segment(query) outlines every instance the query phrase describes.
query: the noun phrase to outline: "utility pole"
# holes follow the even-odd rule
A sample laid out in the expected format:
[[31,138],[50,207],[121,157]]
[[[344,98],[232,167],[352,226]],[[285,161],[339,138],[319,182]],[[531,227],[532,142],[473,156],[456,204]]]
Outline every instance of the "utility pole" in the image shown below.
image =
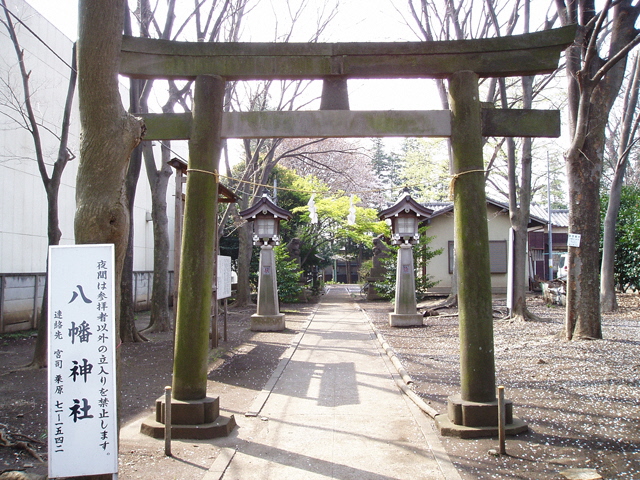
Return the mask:
[[547,151],[547,162],[548,172],[547,177],[548,183],[547,187],[548,205],[548,236],[549,254],[548,263],[549,269],[548,280],[552,281],[554,277],[553,272],[553,249],[552,216],[551,195],[551,191],[550,184],[551,186],[550,175],[550,167],[549,154]]

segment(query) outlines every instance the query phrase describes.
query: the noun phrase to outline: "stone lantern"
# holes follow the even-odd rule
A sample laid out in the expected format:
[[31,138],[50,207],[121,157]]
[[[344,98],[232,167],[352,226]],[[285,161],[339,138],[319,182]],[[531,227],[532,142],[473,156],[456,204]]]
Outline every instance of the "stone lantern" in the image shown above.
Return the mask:
[[394,311],[389,317],[390,325],[395,327],[418,326],[423,325],[423,317],[417,311],[415,288],[415,272],[412,247],[419,240],[418,226],[420,222],[428,219],[434,211],[424,207],[411,198],[410,194],[405,191],[394,205],[378,214],[381,220],[391,220],[392,244],[399,245],[397,263],[395,304]]
[[251,207],[239,213],[242,218],[253,225],[253,244],[260,247],[260,254],[258,284],[257,311],[251,318],[251,331],[281,331],[285,329],[285,315],[279,312],[275,258],[273,246],[280,244],[279,229],[279,221],[284,220],[289,220],[292,216],[290,212],[276,205],[265,195]]

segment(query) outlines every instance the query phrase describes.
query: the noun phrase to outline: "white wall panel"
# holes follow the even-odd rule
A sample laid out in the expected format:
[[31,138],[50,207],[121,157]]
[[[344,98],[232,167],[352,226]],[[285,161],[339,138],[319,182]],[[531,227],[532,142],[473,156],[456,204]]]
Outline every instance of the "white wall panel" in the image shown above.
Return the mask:
[[[0,202],[7,207],[0,214],[0,273],[20,273],[41,272],[45,270],[47,238],[47,225],[46,196],[35,159],[32,136],[26,131],[0,114]],[[36,113],[49,129],[59,134],[68,82],[68,66],[24,28],[20,27],[18,34],[25,52],[25,60],[31,73],[31,87]],[[151,212],[151,196],[144,165],[141,170],[132,222],[135,227],[134,254],[134,269],[144,271],[153,270],[153,234],[152,223],[146,221],[146,211]],[[72,42],[22,0],[7,0],[8,7],[34,31],[67,63],[71,63]],[[74,243],[73,226],[75,210],[75,183],[79,158],[67,163],[62,179],[59,195],[59,218],[62,235],[61,244]],[[0,47],[4,53],[0,58],[0,75],[9,78],[17,93],[21,92],[21,83],[13,48],[3,26],[0,30]],[[58,151],[58,139],[42,130],[43,151],[50,174]],[[79,117],[75,98],[69,147],[75,155],[79,156]],[[173,244],[173,180],[171,178],[167,198],[171,244]],[[6,113],[12,112],[1,105],[0,110]],[[170,256],[173,265],[173,251]]]

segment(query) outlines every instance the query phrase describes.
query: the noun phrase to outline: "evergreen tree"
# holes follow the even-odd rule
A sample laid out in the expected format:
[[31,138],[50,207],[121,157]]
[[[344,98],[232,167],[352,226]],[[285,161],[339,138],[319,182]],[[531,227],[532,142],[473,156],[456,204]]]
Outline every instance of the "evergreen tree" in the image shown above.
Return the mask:
[[385,148],[384,141],[380,138],[375,138],[370,152],[374,172],[377,176],[385,189],[385,199],[390,200],[396,197],[398,190],[404,186],[405,180],[403,173],[403,158],[394,152],[386,153]]

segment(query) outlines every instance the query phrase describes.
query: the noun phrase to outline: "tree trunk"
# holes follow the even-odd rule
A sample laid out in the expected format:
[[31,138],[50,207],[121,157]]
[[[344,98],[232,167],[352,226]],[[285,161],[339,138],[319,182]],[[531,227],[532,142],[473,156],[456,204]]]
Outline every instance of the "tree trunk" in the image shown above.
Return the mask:
[[[602,167],[602,162],[595,160],[589,163],[578,156],[567,163],[567,171],[569,182],[569,217],[570,233],[577,233],[581,235],[580,247],[569,247],[569,280],[567,284],[567,309],[565,327],[566,339],[579,338],[588,338],[597,339],[602,338],[599,295],[599,250],[600,216],[599,192]],[[595,128],[591,132],[590,139],[584,142],[583,151],[586,158],[601,159],[602,149],[604,142],[604,127],[598,137],[602,140],[597,142]]]
[[[130,342],[145,341],[146,339],[139,334],[135,324],[135,295],[133,266],[134,246],[134,228],[132,224],[129,230],[129,237],[121,282],[121,301],[120,305],[121,319],[119,335],[122,342]],[[130,218],[133,216],[135,197],[142,161],[142,149],[139,144],[131,154],[125,186]],[[139,112],[139,104],[138,100],[143,83],[143,80],[134,79],[130,80],[130,112]]]
[[[133,266],[134,262],[134,228],[132,224],[129,230],[129,237],[126,255],[124,261],[122,278],[120,284],[122,289],[120,307],[121,314],[120,327],[120,340],[123,342],[142,342],[148,340],[140,334],[135,324],[135,295]],[[142,154],[140,144],[134,150],[131,156],[126,183],[127,196],[130,215],[133,216],[135,194],[141,166],[141,160]],[[139,80],[134,80],[134,82],[139,82]]]
[[617,153],[617,160],[614,175],[610,189],[609,198],[604,223],[600,292],[601,306],[601,312],[611,312],[618,309],[615,289],[615,278],[614,274],[615,258],[616,221],[620,209],[621,193],[626,169],[629,162],[629,153],[628,148],[637,128],[637,123],[632,127],[635,110],[637,105],[640,86],[640,56],[637,55],[633,70],[632,80],[629,85],[624,105],[622,126]]
[[[585,27],[583,36],[567,52],[571,133],[572,138],[571,145],[566,155],[569,190],[569,233],[581,235],[580,247],[569,247],[566,312],[564,334],[568,340],[575,338],[602,338],[599,281],[599,266],[600,208],[599,193],[602,170],[606,126],[610,110],[621,87],[625,72],[627,55],[625,50],[638,34],[634,26],[640,12],[640,7],[632,5],[631,0],[622,0],[613,7],[607,45],[609,60],[621,53],[613,62],[601,59],[597,50],[604,18],[597,18],[592,2],[585,0],[569,4],[569,8],[564,8],[564,2],[557,0],[561,20],[565,24],[579,20]],[[580,16],[577,9],[580,5]]]
[[[143,121],[127,113],[121,104],[118,81],[119,63],[124,17],[124,0],[104,0],[100,2],[80,0],[79,7],[78,78],[81,130],[80,158],[76,187],[76,199],[77,205],[74,225],[76,244],[113,243],[115,247],[115,265],[116,305],[120,305],[120,283],[128,240],[130,219],[126,195],[125,180],[130,154],[140,141],[144,131]],[[120,331],[119,324],[120,312],[116,311],[116,330]]]
[[[33,357],[29,366],[35,368],[42,368],[47,367],[48,361],[48,292],[49,288],[48,273],[48,253],[47,256],[47,265],[45,275],[45,281],[41,309],[37,326],[37,334]],[[49,246],[59,245],[61,234],[59,227],[58,204],[58,197],[60,181],[59,178],[56,182],[52,181],[48,182],[46,189],[48,202],[47,208],[48,212],[48,242]]]
[[170,150],[164,144],[162,149],[160,170],[156,170],[155,162],[151,159],[145,158],[148,172],[151,166],[154,175],[149,175],[152,195],[152,214],[154,241],[154,268],[151,309],[151,321],[150,326],[152,332],[163,332],[170,331],[172,317],[169,307],[169,251],[170,247],[168,227],[167,204],[166,200],[168,181],[172,173],[171,168],[167,163],[170,159]]
[[[135,295],[133,266],[134,246],[134,226],[130,225],[129,237],[121,281],[120,324],[119,336],[122,342],[128,342],[147,341],[139,333],[135,324]],[[130,218],[133,216],[135,197],[142,161],[142,149],[138,145],[131,154],[125,186]],[[139,79],[130,79],[129,100],[129,111],[134,114],[140,111],[140,93],[144,86],[145,82]],[[126,7],[124,22],[124,34],[132,35],[131,19],[131,11]]]
[[[509,194],[510,218],[514,236],[513,244],[511,317],[517,319],[527,320],[535,317],[527,310],[526,295],[528,283],[527,274],[527,257],[528,227],[530,212],[532,164],[532,139],[524,138],[522,144],[520,189],[517,188],[515,161],[515,147],[513,139],[507,139],[508,148],[513,151],[509,154],[510,165],[509,170]],[[523,89],[523,109],[530,109],[532,105],[533,93],[533,77],[522,77]],[[504,84],[501,79],[501,90]]]
[[[135,291],[134,286],[133,263],[133,245],[134,231],[133,226],[130,229],[129,239],[123,267],[123,272],[121,282],[121,293],[120,314],[121,316],[119,338],[123,343],[134,342],[144,340],[140,335],[135,324],[135,301],[134,297]],[[136,157],[136,151],[132,156]]]
[[239,243],[238,264],[238,273],[237,294],[235,306],[239,307],[243,307],[251,304],[251,286],[249,280],[251,258],[253,250],[252,247],[252,233],[250,225],[245,224],[238,228]]
[[[121,280],[128,243],[130,220],[125,183],[130,156],[144,134],[144,124],[142,120],[127,113],[121,103],[118,80],[121,47],[125,8],[125,0],[79,0],[78,85],[81,129],[80,158],[76,183],[76,211],[74,223],[75,239],[77,244],[115,244],[115,304],[119,307],[121,300]],[[115,312],[115,330],[120,333],[120,307]],[[110,478],[112,475],[102,475],[88,477],[94,479]],[[119,355],[116,354],[117,370],[119,370]]]

